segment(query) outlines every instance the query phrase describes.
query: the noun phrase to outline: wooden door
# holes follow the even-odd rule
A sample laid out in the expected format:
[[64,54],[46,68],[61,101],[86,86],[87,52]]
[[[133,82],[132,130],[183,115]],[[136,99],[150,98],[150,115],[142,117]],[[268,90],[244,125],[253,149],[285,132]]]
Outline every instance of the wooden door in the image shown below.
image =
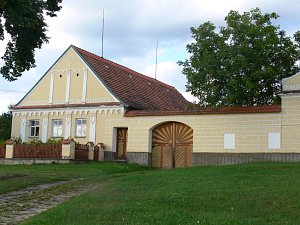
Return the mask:
[[158,168],[184,167],[188,167],[192,165],[192,153],[193,137],[193,133],[192,129],[188,126],[184,124],[176,122],[169,122],[156,127],[152,132],[152,166]]
[[127,142],[128,128],[117,128],[117,145],[116,154],[117,159],[125,159],[127,158],[126,153],[127,155]]

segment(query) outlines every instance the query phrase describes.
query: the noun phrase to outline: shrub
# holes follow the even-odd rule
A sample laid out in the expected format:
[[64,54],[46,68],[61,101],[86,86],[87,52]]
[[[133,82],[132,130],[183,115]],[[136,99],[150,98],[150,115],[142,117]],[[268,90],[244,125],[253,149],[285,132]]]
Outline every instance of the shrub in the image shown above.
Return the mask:
[[49,144],[57,144],[62,142],[63,138],[50,138],[48,139],[47,139],[46,143]]
[[30,140],[27,144],[35,144],[33,145],[43,144],[43,142],[39,139],[34,139]]

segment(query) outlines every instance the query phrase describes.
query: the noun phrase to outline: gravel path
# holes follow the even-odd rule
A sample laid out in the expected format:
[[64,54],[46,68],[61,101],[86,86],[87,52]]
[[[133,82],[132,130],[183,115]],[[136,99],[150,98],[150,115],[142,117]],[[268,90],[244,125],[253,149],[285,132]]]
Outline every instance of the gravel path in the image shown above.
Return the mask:
[[55,206],[72,197],[83,193],[87,191],[92,189],[95,185],[89,185],[81,188],[77,185],[71,186],[75,181],[61,181],[59,182],[42,184],[26,188],[26,189],[15,191],[0,195],[0,225],[9,224],[10,225],[18,224],[26,219],[39,213],[47,210]]

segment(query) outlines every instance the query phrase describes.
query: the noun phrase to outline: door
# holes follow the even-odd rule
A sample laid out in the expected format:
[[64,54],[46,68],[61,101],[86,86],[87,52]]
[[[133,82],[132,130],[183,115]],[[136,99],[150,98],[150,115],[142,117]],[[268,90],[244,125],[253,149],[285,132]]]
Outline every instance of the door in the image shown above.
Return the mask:
[[193,132],[192,128],[182,123],[174,122],[170,122],[160,125],[152,130],[152,166],[158,168],[186,167],[192,166],[192,160]]
[[117,128],[117,144],[116,155],[117,159],[126,159],[127,149],[127,140],[128,128]]

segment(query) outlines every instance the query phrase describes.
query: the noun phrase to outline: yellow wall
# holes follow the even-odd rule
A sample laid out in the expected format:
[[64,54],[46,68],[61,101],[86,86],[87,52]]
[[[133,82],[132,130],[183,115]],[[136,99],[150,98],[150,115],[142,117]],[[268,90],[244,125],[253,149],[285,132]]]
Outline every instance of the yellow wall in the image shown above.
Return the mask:
[[[160,116],[111,119],[106,120],[105,126],[106,128],[105,143],[110,143],[113,137],[113,127],[128,127],[128,151],[133,152],[148,152],[151,145],[151,141],[149,137],[152,128],[161,123],[172,121],[180,122],[189,125],[193,130],[193,151],[196,152],[282,152],[288,152],[288,149],[268,149],[268,133],[277,132],[281,132],[281,125],[280,127],[281,118],[280,113],[270,114],[244,114],[222,115],[210,115]],[[224,133],[234,133],[236,136],[236,149],[230,150],[224,149]]]
[[[147,116],[145,117],[123,117],[122,112],[110,109],[110,110],[93,109],[83,111],[79,109],[75,109],[70,115],[72,120],[71,135],[75,140],[84,144],[89,141],[90,121],[90,116],[96,116],[96,139],[95,143],[104,143],[107,151],[111,151],[115,150],[114,141],[114,129],[124,127],[128,127],[128,152],[147,152],[151,151],[151,129],[160,124],[165,122],[172,121],[180,122],[189,125],[193,130],[193,152],[219,152],[242,153],[275,152],[300,152],[300,97],[296,96],[282,97],[282,113],[234,114],[204,115]],[[68,115],[62,108],[62,112],[58,113],[39,114],[35,113],[27,113],[26,116],[27,121],[34,119],[40,119],[40,124],[45,116],[48,117],[48,138],[51,137],[52,125],[52,119],[62,119],[65,128],[65,120]],[[87,136],[84,138],[75,138],[75,118],[85,118],[87,121]],[[281,133],[281,149],[269,149],[268,144],[268,133]],[[12,136],[19,137],[20,133],[21,113],[16,113],[13,118]],[[235,134],[235,149],[224,149],[224,134],[231,133]],[[40,128],[40,140],[42,136],[42,128]],[[29,132],[28,125],[25,132]],[[65,131],[63,128],[63,136]]]
[[[285,153],[290,152],[300,152],[300,94],[282,95],[282,113],[227,114],[209,115],[186,115],[164,116],[123,117],[122,108],[109,108],[101,106],[97,108],[69,108],[34,110],[15,110],[13,115],[12,136],[16,138],[20,136],[21,124],[22,117],[26,119],[26,141],[31,140],[28,138],[29,128],[29,121],[33,119],[39,119],[41,125],[39,139],[41,139],[43,134],[42,124],[43,118],[48,118],[47,138],[51,138],[52,124],[53,119],[63,119],[63,137],[65,133],[66,118],[71,117],[71,131],[70,136],[76,139],[74,140],[85,144],[89,140],[90,132],[90,118],[96,116],[96,139],[95,143],[104,143],[107,151],[115,151],[115,132],[116,128],[128,127],[128,152],[147,152],[151,151],[151,129],[162,123],[172,121],[180,122],[189,125],[193,130],[193,152],[253,153],[266,152],[281,152]],[[21,103],[20,105],[40,105],[42,101],[48,103],[50,88],[50,78],[53,73],[55,77],[54,80],[53,103],[58,104],[64,103],[66,95],[66,87],[68,70],[71,69],[70,95],[70,103],[82,102],[82,87],[84,74],[87,68],[71,47],[63,56],[49,71]],[[87,88],[86,97],[87,102],[111,102],[116,101],[93,74],[91,70],[87,70]],[[75,122],[76,118],[83,118],[87,120],[87,136],[82,138],[75,137]],[[268,144],[268,133],[280,133],[280,137],[281,145],[280,149],[269,149]],[[235,134],[235,149],[224,149],[224,134]],[[296,86],[300,84],[300,74],[284,81],[288,84]]]
[[[65,104],[66,93],[67,85],[67,77],[70,72],[71,76],[70,81],[69,102],[67,103],[74,104],[79,104],[84,102],[88,103],[103,102],[117,102],[117,100],[106,90],[104,86],[77,54],[71,47],[53,66],[33,89],[22,101],[18,106],[39,105],[49,105],[49,95],[50,91],[51,75],[54,76],[53,84],[53,104]],[[82,102],[83,86],[84,74],[86,70],[87,76],[87,80],[86,99]]]

